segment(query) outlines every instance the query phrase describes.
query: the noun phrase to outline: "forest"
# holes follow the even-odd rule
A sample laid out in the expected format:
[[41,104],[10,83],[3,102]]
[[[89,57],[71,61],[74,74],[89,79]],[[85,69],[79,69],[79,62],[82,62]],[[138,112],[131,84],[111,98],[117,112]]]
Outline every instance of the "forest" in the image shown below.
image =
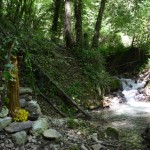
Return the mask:
[[45,150],[135,150],[137,149],[146,150],[150,149],[150,47],[150,0],[56,0],[0,0],[0,149],[5,150],[37,150],[42,148]]

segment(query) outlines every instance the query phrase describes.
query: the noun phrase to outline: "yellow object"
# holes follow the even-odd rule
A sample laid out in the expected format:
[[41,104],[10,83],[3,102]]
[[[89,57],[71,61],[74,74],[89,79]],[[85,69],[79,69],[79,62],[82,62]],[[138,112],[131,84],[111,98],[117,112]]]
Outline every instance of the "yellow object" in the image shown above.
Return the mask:
[[19,109],[17,114],[15,118],[14,117],[14,121],[19,121],[24,122],[28,120],[29,112],[24,109]]

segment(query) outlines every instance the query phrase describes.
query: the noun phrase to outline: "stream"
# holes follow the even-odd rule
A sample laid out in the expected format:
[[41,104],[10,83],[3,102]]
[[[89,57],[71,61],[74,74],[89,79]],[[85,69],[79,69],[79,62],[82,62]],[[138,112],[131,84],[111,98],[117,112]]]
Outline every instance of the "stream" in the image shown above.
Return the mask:
[[141,145],[142,137],[141,139],[141,134],[150,123],[150,108],[149,95],[145,95],[143,91],[147,81],[139,79],[135,79],[121,78],[122,86],[122,91],[119,91],[115,93],[113,93],[108,97],[111,103],[110,104],[110,108],[95,110],[92,112],[96,119],[97,125],[98,126],[99,126],[100,131],[105,131],[106,128],[111,127],[116,129],[119,133],[120,134],[119,141],[126,141],[125,144],[127,145],[123,146],[128,148],[126,149],[144,149],[142,143]]

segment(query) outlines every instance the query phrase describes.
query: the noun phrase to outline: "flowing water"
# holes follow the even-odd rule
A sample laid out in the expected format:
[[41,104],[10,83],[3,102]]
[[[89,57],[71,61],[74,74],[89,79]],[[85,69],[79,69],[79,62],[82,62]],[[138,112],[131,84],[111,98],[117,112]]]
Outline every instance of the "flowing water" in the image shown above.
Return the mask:
[[111,109],[114,113],[115,114],[136,115],[134,116],[141,115],[139,116],[146,115],[150,115],[150,102],[147,102],[139,101],[145,98],[144,97],[143,93],[140,93],[140,90],[145,87],[146,82],[144,81],[129,79],[122,78],[121,80],[123,89],[122,93],[123,97],[122,98],[124,102],[123,103],[119,103],[118,97],[114,97],[112,100],[112,105],[110,107],[110,111]]

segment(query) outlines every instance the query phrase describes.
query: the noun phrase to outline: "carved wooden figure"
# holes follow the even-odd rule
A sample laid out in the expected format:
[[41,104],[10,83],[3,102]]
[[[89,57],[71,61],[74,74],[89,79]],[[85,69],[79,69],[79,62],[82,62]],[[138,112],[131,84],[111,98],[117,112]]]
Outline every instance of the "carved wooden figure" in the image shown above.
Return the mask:
[[8,81],[8,91],[7,95],[9,100],[8,108],[10,112],[10,115],[13,117],[15,117],[17,113],[20,108],[19,95],[19,84],[18,69],[18,64],[17,57],[16,57],[12,55],[11,55],[10,59],[13,65],[13,66],[10,70],[10,75],[12,76],[11,80]]

